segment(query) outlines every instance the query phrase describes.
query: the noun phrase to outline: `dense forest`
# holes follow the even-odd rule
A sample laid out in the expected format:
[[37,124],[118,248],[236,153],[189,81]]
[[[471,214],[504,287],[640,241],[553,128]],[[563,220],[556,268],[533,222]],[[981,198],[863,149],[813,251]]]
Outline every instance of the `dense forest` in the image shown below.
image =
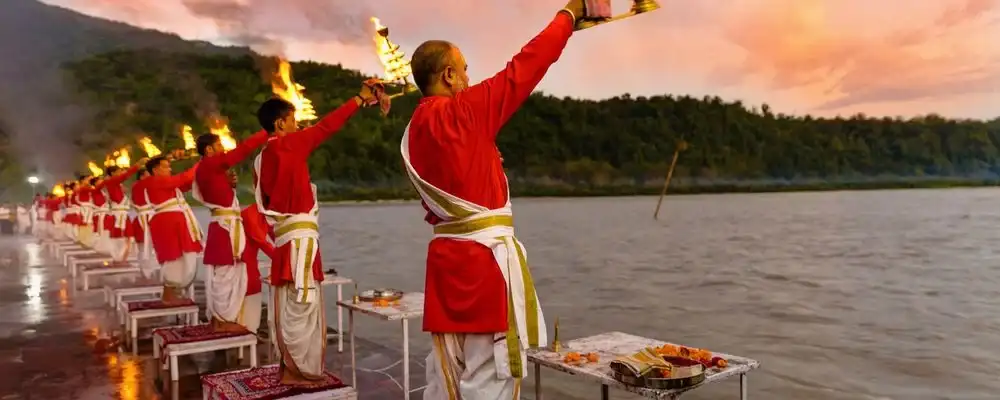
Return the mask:
[[[676,146],[682,141],[688,144],[675,169],[671,192],[737,191],[871,187],[896,187],[991,183],[1000,173],[1000,121],[952,120],[933,115],[911,119],[854,117],[828,119],[785,115],[773,112],[767,105],[752,107],[714,97],[699,98],[666,96],[632,97],[627,94],[600,101],[558,98],[536,92],[506,126],[497,140],[516,193],[524,195],[617,194],[654,193],[660,186]],[[245,137],[257,129],[254,112],[257,105],[271,95],[270,86],[260,75],[257,60],[247,56],[179,54],[145,50],[112,52],[65,64],[65,72],[82,102],[98,110],[94,135],[81,137],[79,144],[96,158],[116,146],[146,134],[165,147],[180,146],[179,124],[188,124],[205,133],[205,116],[214,112],[228,118],[236,135]],[[416,94],[396,99],[388,118],[366,109],[310,158],[314,178],[326,198],[412,197],[402,173],[398,148],[402,132],[417,101]],[[355,93],[363,75],[336,65],[305,63],[293,63],[294,79],[306,87],[306,93],[320,113],[328,112]]]

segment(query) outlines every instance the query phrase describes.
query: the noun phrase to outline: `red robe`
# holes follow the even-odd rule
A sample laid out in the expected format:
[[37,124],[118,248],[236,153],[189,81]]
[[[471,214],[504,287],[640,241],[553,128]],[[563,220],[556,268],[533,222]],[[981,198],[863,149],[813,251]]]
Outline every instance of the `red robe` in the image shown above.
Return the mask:
[[[508,197],[506,178],[495,142],[498,132],[536,87],[548,69],[559,57],[573,30],[572,18],[560,11],[546,29],[528,43],[498,74],[451,97],[424,97],[414,112],[409,127],[409,144],[411,164],[420,176],[429,183],[455,196],[491,209],[504,208]],[[424,330],[429,332],[468,333],[502,332],[508,330],[506,283],[490,249],[476,242],[441,238],[435,238],[429,245],[426,265]],[[433,226],[441,221],[424,206],[428,211],[425,220]]]
[[54,215],[59,211],[60,205],[64,199],[61,198],[52,198],[43,200],[43,205],[46,211],[44,216],[44,220],[50,222],[54,222]]
[[[262,195],[263,207],[268,210],[286,214],[300,214],[309,213],[315,204],[307,160],[311,152],[340,129],[358,109],[358,103],[352,99],[327,115],[314,126],[280,137],[271,137],[261,155],[261,164],[258,184]],[[287,244],[277,249],[272,260],[271,281],[275,287],[293,282],[292,269],[290,263],[292,244]],[[317,254],[312,267],[314,281],[321,282],[324,276],[320,252],[317,248]]]
[[263,214],[260,213],[256,204],[252,204],[244,208],[241,214],[243,221],[243,226],[247,241],[246,246],[242,255],[242,260],[247,269],[248,279],[247,290],[246,295],[253,295],[261,292],[262,287],[261,276],[258,263],[258,251],[263,251],[269,258],[273,258],[275,250],[267,237],[268,227],[267,222]]
[[[130,190],[132,203],[135,208],[141,207],[147,204],[145,197],[145,187],[149,177],[135,181]],[[128,229],[130,229],[129,235],[138,243],[144,243],[145,239],[145,231],[140,220],[140,216],[138,215],[132,219]]]
[[[127,200],[122,183],[129,177],[135,174],[139,167],[133,166],[123,173],[109,177],[103,183],[108,195],[109,201],[112,202],[112,207],[114,207],[114,203],[121,203]],[[115,220],[114,215],[105,215],[104,224],[105,229],[108,230],[111,238],[119,238],[126,237],[127,229],[119,229],[115,227]]]
[[[220,154],[203,157],[195,175],[195,181],[203,201],[220,207],[227,208],[231,206],[236,196],[227,172],[231,167],[241,162],[249,156],[268,139],[267,131],[261,131],[241,142],[234,150]],[[233,265],[238,255],[234,255],[229,233],[216,222],[212,221],[208,226],[205,245],[204,264],[218,266]]]
[[103,208],[106,204],[106,198],[103,192],[104,180],[93,187],[91,191],[92,203],[94,207],[91,224],[93,232],[98,232],[100,227],[99,222],[103,223],[103,216],[99,216],[98,212],[104,211]]
[[[200,241],[193,239],[189,233],[187,220],[183,212],[159,212],[154,214],[150,221],[150,233],[153,247],[156,252],[158,262],[162,264],[179,259],[185,253],[200,252],[202,248]],[[146,179],[145,187],[150,203],[154,205],[161,204],[177,197],[176,190],[184,192],[190,191],[198,165],[197,164],[181,174],[162,177],[158,176],[151,176]]]

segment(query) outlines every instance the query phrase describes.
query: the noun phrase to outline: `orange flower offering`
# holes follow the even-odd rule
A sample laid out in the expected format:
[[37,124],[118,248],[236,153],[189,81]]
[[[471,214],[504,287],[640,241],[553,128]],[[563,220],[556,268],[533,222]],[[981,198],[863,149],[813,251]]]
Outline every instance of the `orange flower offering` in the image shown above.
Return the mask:
[[599,357],[597,353],[589,353],[581,354],[577,352],[570,352],[566,354],[563,360],[564,363],[571,364],[581,364],[587,362],[591,363],[595,363],[599,361]]
[[713,367],[725,368],[729,365],[726,360],[720,357],[713,356],[713,353],[705,349],[691,348],[682,346],[678,346],[670,344],[665,344],[656,349],[657,353],[662,356],[674,356],[686,358],[697,361],[710,368]]
[[672,374],[670,369],[662,368],[660,368],[656,370],[660,378],[671,378]]

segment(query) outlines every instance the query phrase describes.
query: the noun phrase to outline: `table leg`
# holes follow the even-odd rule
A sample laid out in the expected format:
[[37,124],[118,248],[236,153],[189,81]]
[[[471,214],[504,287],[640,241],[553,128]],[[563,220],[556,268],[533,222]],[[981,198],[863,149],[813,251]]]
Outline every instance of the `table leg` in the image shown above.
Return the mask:
[[535,388],[535,400],[542,400],[541,376],[541,368],[540,364],[534,363]]
[[748,397],[747,392],[747,378],[745,374],[740,374],[740,386],[741,394],[740,396],[741,400],[747,400]]
[[170,364],[171,382],[178,382],[179,380],[178,357],[174,355],[170,355]]
[[[343,352],[343,309],[338,304],[337,309],[337,317],[338,325],[337,329],[338,333],[338,352]],[[342,290],[342,284],[337,284],[337,295],[338,303],[343,301]]]
[[609,386],[602,383],[601,388],[601,396],[602,400],[609,400]]
[[137,323],[139,319],[130,316],[130,328],[131,342],[133,356],[137,355],[138,329]]
[[409,354],[408,329],[408,319],[403,319],[402,322],[403,346],[403,368],[404,380],[403,384],[404,400],[409,400],[410,390]]
[[88,291],[89,289],[89,275],[91,274],[84,273],[83,276],[83,287],[84,291]]
[[256,344],[252,344],[251,346],[250,344],[250,359],[251,367],[255,367],[254,368],[258,366],[257,353],[257,346]]
[[353,309],[349,309],[348,313],[349,315],[349,326],[351,347],[350,351],[351,355],[352,379],[352,385],[357,391],[356,357],[355,359],[355,337],[354,314]]

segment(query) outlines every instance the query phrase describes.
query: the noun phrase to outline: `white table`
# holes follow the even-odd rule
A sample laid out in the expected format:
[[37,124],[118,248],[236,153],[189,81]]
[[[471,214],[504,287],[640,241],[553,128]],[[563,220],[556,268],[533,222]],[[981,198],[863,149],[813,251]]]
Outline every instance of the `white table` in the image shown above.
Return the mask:
[[[274,315],[273,294],[267,297],[267,303],[268,313],[267,318],[269,339],[271,343],[269,351],[269,357],[277,353],[277,346],[275,332]],[[352,279],[337,275],[327,274],[321,284],[323,286],[336,285],[337,289],[337,299],[338,303],[343,300],[343,285],[353,283]],[[338,352],[343,352],[343,310],[337,306],[337,326]],[[262,274],[262,284],[270,286],[270,280],[268,274]],[[331,339],[331,334],[327,333],[327,339]],[[274,289],[272,287],[269,291]]]
[[[93,265],[97,264],[104,265],[110,265],[116,262],[112,256],[103,256],[101,257],[71,258],[69,262],[70,263],[69,267],[71,270],[72,276],[77,276],[79,267],[86,265]],[[135,257],[131,257],[123,261],[123,263],[135,264],[138,265],[138,261]]]
[[410,395],[408,321],[415,318],[422,318],[424,311],[424,292],[410,292],[403,295],[396,306],[377,307],[371,302],[360,302],[356,304],[351,301],[338,301],[338,305],[347,308],[349,313],[349,325],[351,348],[352,386],[357,387],[357,370],[355,352],[356,343],[355,338],[354,313],[358,312],[376,317],[386,321],[401,321],[403,340],[403,385],[404,399],[408,400]]
[[65,247],[70,246],[74,244],[74,242],[67,240],[42,240],[42,245],[43,249],[47,249],[51,255],[55,256],[56,250],[60,247]]
[[146,310],[128,311],[128,305],[133,302],[123,301],[119,303],[121,319],[124,324],[124,330],[129,336],[133,355],[137,355],[138,331],[138,322],[143,319],[174,316],[180,317],[185,315],[187,318],[186,325],[192,325],[197,324],[199,308],[197,305],[188,305]]
[[237,348],[239,361],[244,358],[244,347],[249,349],[251,367],[257,367],[257,338],[255,334],[249,332],[243,335],[216,339],[174,344],[165,344],[163,354],[159,354],[163,339],[157,332],[183,328],[183,326],[168,327],[153,329],[153,345],[154,359],[160,360],[161,356],[169,359],[169,363],[163,363],[163,369],[170,369],[171,382],[177,382],[179,378],[178,357],[181,356]]
[[79,249],[83,249],[84,247],[78,243],[70,241],[68,242],[62,242],[59,244],[54,246],[52,250],[53,255],[57,258],[63,258],[63,252],[68,250]]
[[[622,355],[634,354],[644,348],[653,346],[658,347],[668,343],[621,332],[610,332],[568,341],[563,344],[562,352],[557,353],[548,348],[527,349],[528,362],[534,363],[536,400],[541,400],[541,365],[555,370],[582,377],[601,384],[602,399],[607,400],[609,387],[615,387],[647,398],[661,400],[678,398],[687,391],[704,385],[736,376],[740,376],[740,399],[747,400],[747,383],[746,374],[761,365],[758,361],[742,357],[713,352],[715,355],[726,359],[729,365],[724,369],[713,368],[706,370],[706,378],[704,382],[689,388],[670,390],[659,390],[626,385],[612,378],[609,363]],[[595,363],[587,363],[580,365],[570,365],[563,362],[566,353],[571,351],[583,354],[593,352],[599,354],[599,361]]]
[[142,285],[119,287],[108,285],[104,289],[105,302],[117,310],[117,305],[128,297],[162,297],[163,286],[159,284],[149,284],[147,285]]
[[90,290],[90,280],[91,276],[109,275],[130,274],[135,273],[141,273],[140,267],[136,264],[130,264],[127,266],[98,266],[91,268],[87,268],[82,271],[83,287],[84,291]]
[[63,252],[63,263],[68,269],[70,266],[70,259],[74,257],[81,257],[92,256],[90,257],[101,255],[101,254],[94,250],[86,248],[82,248],[77,249],[73,249]]

